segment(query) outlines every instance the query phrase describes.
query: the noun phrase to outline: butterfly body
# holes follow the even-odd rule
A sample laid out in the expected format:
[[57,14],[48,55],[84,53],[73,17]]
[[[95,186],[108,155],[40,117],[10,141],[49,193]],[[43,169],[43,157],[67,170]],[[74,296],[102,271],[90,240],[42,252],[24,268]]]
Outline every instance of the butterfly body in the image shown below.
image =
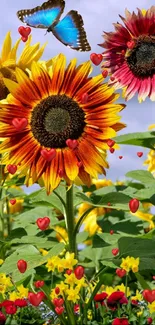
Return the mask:
[[75,10],[71,10],[64,18],[60,20],[60,18],[64,10],[65,4],[64,0],[49,0],[40,6],[30,9],[21,10],[17,12],[17,15],[20,20],[30,27],[47,29],[47,32],[52,32],[55,37],[61,42],[65,45],[73,49],[81,51],[90,51],[91,48],[87,40],[86,33],[83,27],[83,20],[81,15]]

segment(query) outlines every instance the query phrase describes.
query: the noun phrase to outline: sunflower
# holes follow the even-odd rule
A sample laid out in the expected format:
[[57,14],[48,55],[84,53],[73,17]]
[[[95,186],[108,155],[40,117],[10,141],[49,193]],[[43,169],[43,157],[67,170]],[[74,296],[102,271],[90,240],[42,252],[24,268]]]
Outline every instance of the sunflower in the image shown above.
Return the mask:
[[138,91],[138,98],[139,102],[144,101],[148,95],[151,100],[155,101],[155,89],[154,85],[155,81],[155,6],[153,6],[147,10],[142,10],[138,9],[138,13],[130,13],[127,9],[125,12],[125,18],[120,16],[125,26],[118,22],[114,24],[115,30],[114,32],[106,33],[103,35],[105,42],[99,45],[106,49],[103,53],[103,63],[102,68],[106,68],[111,75],[109,84],[115,86],[115,88],[124,88],[124,96],[126,100],[131,99]]
[[32,45],[31,44],[32,37],[30,35],[28,39],[28,40],[25,44],[24,48],[18,60],[17,57],[17,50],[18,50],[21,39],[17,40],[17,41],[13,47],[12,45],[12,41],[10,32],[8,32],[5,37],[0,55],[0,99],[5,99],[9,92],[3,81],[3,77],[9,78],[13,80],[16,80],[15,71],[14,71],[16,66],[20,67],[21,69],[25,70],[31,66],[32,61],[38,61],[42,55],[45,47],[45,45],[44,44],[41,48],[39,43]]
[[[53,61],[52,69],[48,69],[35,62],[32,63],[30,77],[20,69],[16,67],[16,75],[17,83],[4,77],[4,82],[11,94],[8,96],[7,101],[0,101],[0,121],[1,123],[0,136],[6,138],[0,146],[0,153],[4,153],[2,160],[2,164],[14,164],[18,165],[18,174],[23,173],[26,177],[26,181],[27,186],[35,182],[42,177],[48,194],[58,186],[61,180],[65,179],[70,185],[78,175],[87,186],[90,186],[91,181],[91,177],[97,178],[98,174],[106,173],[104,168],[108,168],[108,164],[105,159],[105,150],[108,149],[107,143],[107,139],[115,136],[117,131],[123,128],[125,124],[119,122],[120,118],[117,113],[123,109],[126,105],[114,103],[119,98],[119,94],[114,93],[114,89],[102,83],[103,79],[102,75],[87,78],[89,74],[92,70],[90,61],[84,63],[76,68],[76,59],[72,60],[66,69],[66,59],[64,55],[60,54]],[[83,104],[83,97],[84,93],[88,95],[87,101]]]

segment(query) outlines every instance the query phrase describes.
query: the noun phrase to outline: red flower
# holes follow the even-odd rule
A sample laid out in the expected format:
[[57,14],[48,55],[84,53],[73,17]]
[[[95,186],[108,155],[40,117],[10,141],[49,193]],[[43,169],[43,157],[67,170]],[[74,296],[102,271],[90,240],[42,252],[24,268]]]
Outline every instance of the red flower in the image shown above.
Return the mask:
[[74,311],[75,313],[79,312],[80,307],[79,304],[75,304],[77,305],[74,305]]
[[116,305],[114,304],[120,303],[121,299],[125,297],[124,292],[119,291],[115,291],[117,292],[114,292],[108,297],[107,302],[108,305]]
[[107,293],[103,292],[99,294],[97,294],[95,295],[94,300],[97,302],[101,302],[109,295]]
[[114,321],[112,323],[112,325],[130,325],[127,319],[125,318],[118,318],[114,319]]
[[0,324],[4,324],[5,320],[6,322],[6,317],[0,310]]
[[19,307],[23,307],[27,306],[27,301],[24,299],[17,299],[14,301],[15,305],[15,306]]
[[2,302],[2,306],[6,307],[14,305],[14,302],[10,300],[6,300]]
[[5,310],[6,313],[11,315],[16,313],[17,309],[18,308],[14,305],[9,305],[11,306],[7,306],[6,305]]
[[150,316],[148,319],[147,317],[147,324],[152,324],[153,320]]
[[131,303],[134,305],[138,305],[138,301],[133,299],[132,298]]

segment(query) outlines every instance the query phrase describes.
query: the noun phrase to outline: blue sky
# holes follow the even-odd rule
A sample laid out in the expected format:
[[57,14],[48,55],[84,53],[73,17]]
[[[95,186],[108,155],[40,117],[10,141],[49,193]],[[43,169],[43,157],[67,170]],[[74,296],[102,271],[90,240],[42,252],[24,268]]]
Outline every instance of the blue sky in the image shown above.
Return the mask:
[[[79,63],[89,59],[90,53],[94,52],[101,53],[102,49],[97,44],[102,42],[102,37],[103,31],[113,31],[113,27],[112,23],[120,21],[119,15],[120,13],[123,17],[125,8],[127,8],[131,11],[136,11],[136,8],[147,9],[155,3],[151,0],[103,0],[66,0],[65,14],[72,9],[77,10],[83,17],[86,32],[92,48],[91,52],[82,53],[69,49],[59,42],[51,33],[45,34],[45,30],[37,29],[32,29],[33,43],[38,42],[38,41],[42,44],[47,41],[48,43],[43,58],[47,59],[60,53],[63,53],[67,56],[68,60],[74,57],[77,57]],[[125,110],[121,113],[122,117],[122,121],[126,123],[128,128],[118,134],[125,133],[143,131],[147,131],[149,125],[155,123],[155,103],[148,100],[141,104],[138,103],[137,98],[133,98],[128,102]],[[28,9],[42,4],[42,0],[1,0],[0,20],[1,24],[0,39],[0,45],[1,45],[6,34],[10,29],[14,42],[19,36],[17,29],[21,24],[16,15],[16,12],[21,9]],[[143,168],[142,163],[146,155],[147,150],[143,150],[145,155],[141,158],[137,158],[136,151],[142,151],[142,149],[137,147],[121,146],[121,149],[114,154],[109,154],[109,162],[111,167],[107,174],[107,178],[118,179],[123,179],[124,174],[131,169],[139,169]],[[94,66],[94,75],[100,73],[100,68]],[[118,159],[119,154],[124,156],[123,160]],[[120,102],[124,102],[120,97]]]

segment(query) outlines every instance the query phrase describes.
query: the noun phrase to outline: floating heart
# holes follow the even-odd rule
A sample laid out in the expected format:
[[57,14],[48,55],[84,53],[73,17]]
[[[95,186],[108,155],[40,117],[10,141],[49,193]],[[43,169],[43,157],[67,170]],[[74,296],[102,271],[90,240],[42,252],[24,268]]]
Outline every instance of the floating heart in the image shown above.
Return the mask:
[[118,269],[120,268],[116,269],[116,274],[121,278],[125,276],[126,275],[126,271],[122,269]]
[[143,155],[143,152],[137,152],[137,156],[140,157],[144,156]]
[[9,201],[11,205],[15,205],[16,203],[16,199],[12,199]]
[[123,157],[124,156],[119,156],[119,159],[122,159]]
[[78,266],[74,269],[74,273],[77,279],[79,280],[83,277],[85,272],[84,267],[79,265],[80,266]]
[[115,145],[115,141],[110,139],[108,141],[107,139],[107,144],[110,148],[114,146]]
[[102,73],[102,75],[105,79],[108,75],[108,71],[107,70],[103,70]]
[[15,174],[16,170],[17,172],[17,167],[18,166],[14,165],[9,164],[8,166],[7,164],[7,168],[8,172],[12,174],[12,175]]
[[143,294],[144,299],[148,301],[149,303],[153,303],[151,302],[155,301],[155,290],[144,290],[142,294]]
[[109,152],[110,151],[112,153],[116,152],[115,151],[115,149],[114,148],[110,148]]
[[57,307],[61,307],[64,303],[64,299],[60,298],[54,298],[53,300],[53,304]]
[[81,97],[81,102],[82,104],[86,104],[88,101],[89,96],[88,93],[83,93],[83,95]]
[[133,200],[132,198],[129,202],[129,208],[132,213],[134,213],[138,210],[139,206],[139,199],[138,201],[135,197]]
[[96,65],[96,66],[100,64],[101,63],[103,58],[101,54],[92,53],[90,56],[90,61],[91,59],[92,63]]
[[61,315],[64,311],[64,307],[62,306],[60,307],[56,307],[55,310],[58,315]]
[[56,154],[56,150],[54,149],[46,150],[48,149],[42,149],[41,152],[42,157],[47,161],[49,162],[53,160],[55,158]]
[[112,236],[114,234],[114,230],[110,230],[109,234],[110,233]]
[[27,268],[27,262],[26,261],[21,259],[22,260],[18,260],[17,265],[18,269],[20,272],[21,273],[25,273],[25,272]]
[[38,306],[42,301],[45,296],[43,293],[44,292],[39,291],[41,292],[35,293],[37,294],[30,292],[29,291],[28,298],[30,302],[33,306]]
[[115,257],[119,252],[119,249],[118,248],[114,248],[113,250],[112,248],[112,253]]
[[48,217],[44,217],[42,218],[38,218],[36,221],[37,224],[39,229],[41,229],[43,231],[47,229],[50,223],[50,219]]
[[84,164],[80,161],[79,162],[78,160],[77,165],[80,169],[83,165]]
[[127,43],[127,47],[130,49],[133,49],[135,45],[135,43],[132,39],[132,41],[128,41]]
[[21,131],[25,129],[25,128],[28,124],[28,122],[26,118],[15,118],[12,120],[12,124],[16,129],[17,131]]
[[28,37],[26,37],[22,36],[21,38],[23,42],[26,42],[28,39]]
[[45,282],[43,280],[39,280],[34,283],[34,284],[36,288],[39,288],[44,286]]
[[22,37],[28,37],[31,32],[31,28],[29,27],[20,26],[18,29],[18,31]]
[[75,149],[78,145],[78,141],[77,140],[67,139],[66,141],[66,145],[71,149]]

